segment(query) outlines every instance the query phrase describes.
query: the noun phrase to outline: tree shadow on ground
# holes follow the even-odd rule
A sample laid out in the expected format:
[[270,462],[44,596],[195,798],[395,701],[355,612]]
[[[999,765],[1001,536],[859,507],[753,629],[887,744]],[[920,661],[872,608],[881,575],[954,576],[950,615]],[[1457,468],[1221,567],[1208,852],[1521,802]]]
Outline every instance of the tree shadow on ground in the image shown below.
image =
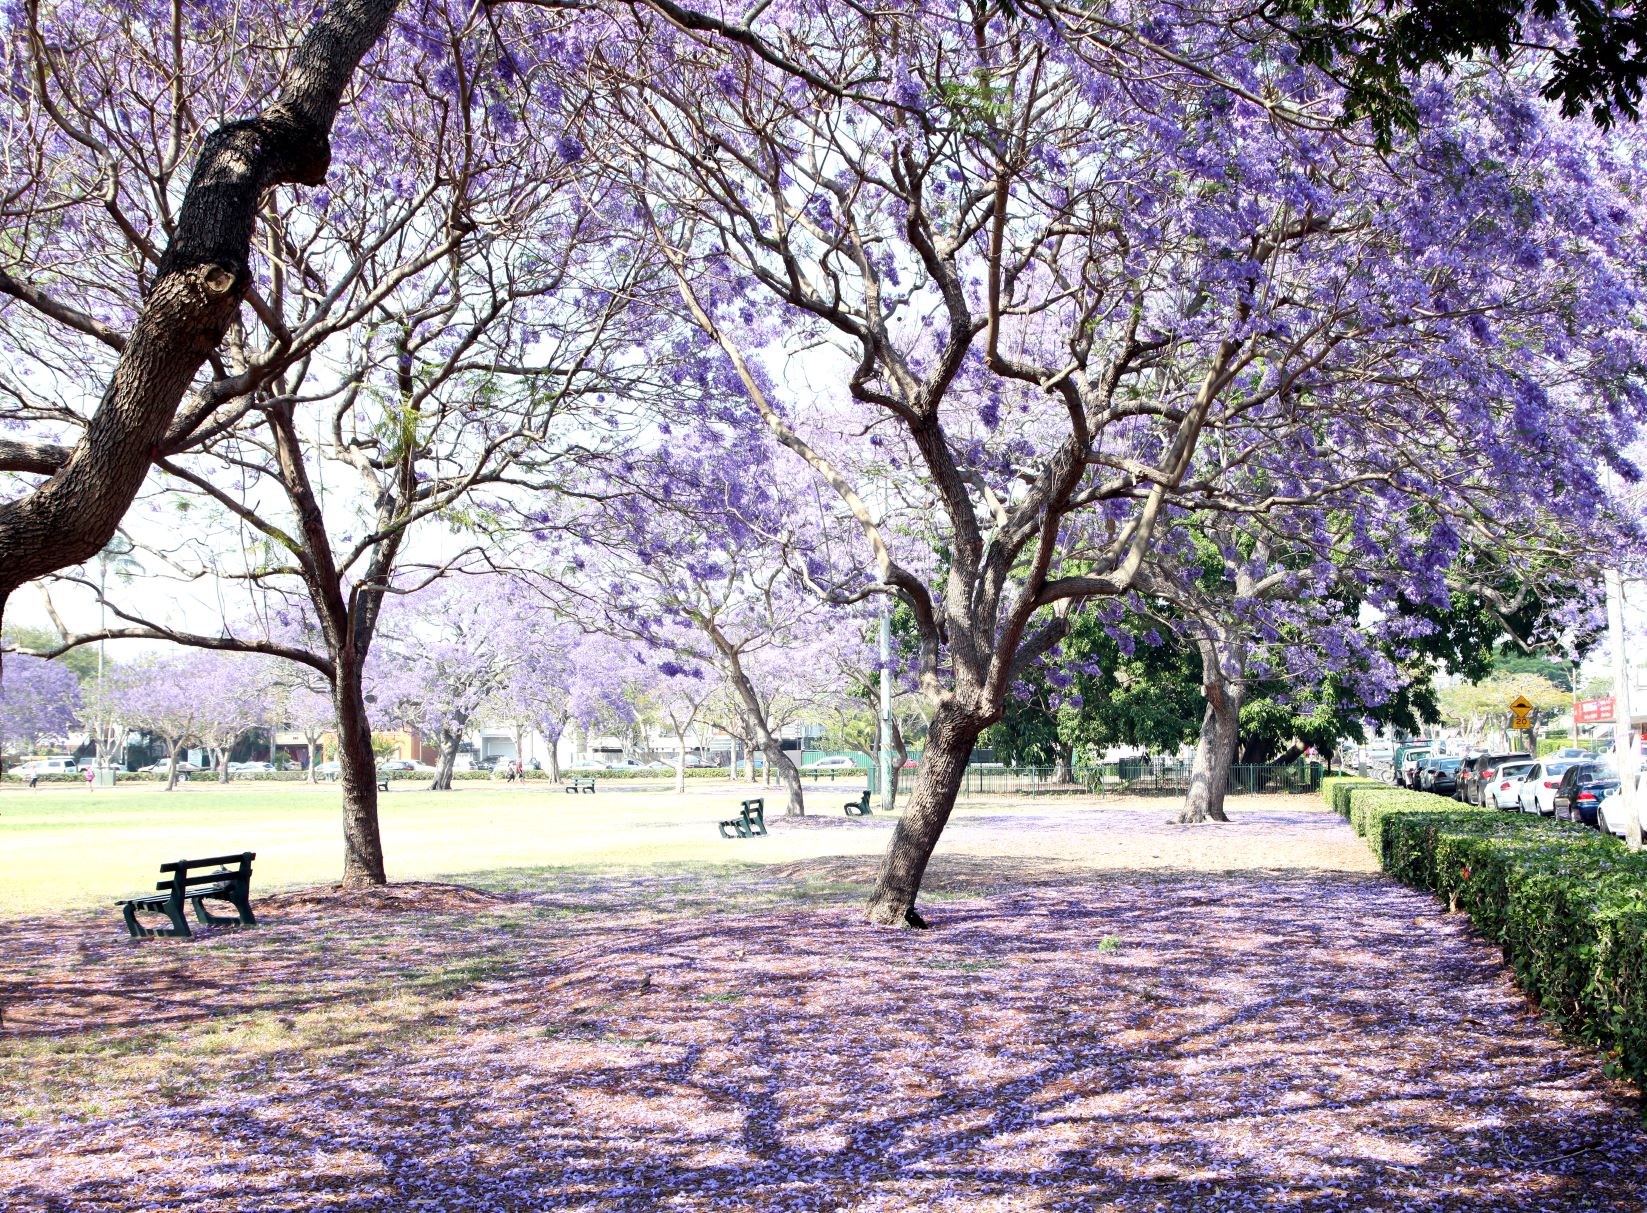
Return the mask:
[[273,907],[262,930],[91,950],[78,924],[50,938],[0,931],[35,974],[71,983],[52,997],[83,1006],[33,1041],[81,1051],[29,1080],[78,1090],[80,1113],[14,1124],[0,1150],[9,1209],[235,1208],[240,1211],[334,1209],[830,1210],[1641,1209],[1647,1149],[1634,1096],[1530,1015],[1491,949],[1429,899],[1374,875],[1297,872],[1051,871],[1035,860],[943,855],[933,871],[939,928],[922,934],[869,929],[857,915],[864,868],[844,858],[762,867],[574,871],[500,874],[481,898],[429,885],[429,909],[313,895]]

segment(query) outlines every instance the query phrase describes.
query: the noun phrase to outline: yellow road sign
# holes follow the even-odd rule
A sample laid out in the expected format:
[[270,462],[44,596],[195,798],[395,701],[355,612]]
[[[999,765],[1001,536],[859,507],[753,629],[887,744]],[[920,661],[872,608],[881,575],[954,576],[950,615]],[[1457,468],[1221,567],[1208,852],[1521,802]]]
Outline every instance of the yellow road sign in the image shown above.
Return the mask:
[[1531,728],[1531,721],[1530,716],[1518,714],[1512,715],[1511,726],[1513,730],[1527,730]]
[[1524,696],[1518,696],[1509,705],[1512,712],[1518,717],[1526,717],[1533,711],[1534,705]]

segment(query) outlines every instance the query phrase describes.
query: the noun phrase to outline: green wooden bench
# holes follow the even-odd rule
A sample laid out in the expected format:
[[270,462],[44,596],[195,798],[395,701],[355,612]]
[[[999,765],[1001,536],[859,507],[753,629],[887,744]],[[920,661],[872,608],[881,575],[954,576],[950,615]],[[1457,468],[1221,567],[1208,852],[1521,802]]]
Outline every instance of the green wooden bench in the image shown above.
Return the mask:
[[844,803],[844,810],[846,816],[862,816],[873,815],[870,803],[870,791],[866,789],[858,799]]
[[719,822],[719,832],[723,838],[748,838],[757,834],[766,836],[767,832],[764,822],[764,798],[754,798],[741,802],[740,816]]
[[574,793],[586,793],[593,794],[595,790],[595,778],[591,777],[574,777],[563,785],[563,791],[569,794]]
[[[205,926],[257,925],[248,899],[254,852],[235,855],[162,863],[160,872],[173,874],[155,885],[159,892],[131,897],[120,901],[125,922],[132,937],[189,936],[191,931],[183,912],[184,901],[190,903],[199,922]],[[165,914],[172,925],[168,928],[148,928],[141,925],[136,916],[138,910]],[[237,912],[234,917],[212,914],[201,904],[206,897],[224,901],[234,906]],[[237,866],[232,870],[225,868],[229,863]],[[217,870],[200,872],[204,867]]]

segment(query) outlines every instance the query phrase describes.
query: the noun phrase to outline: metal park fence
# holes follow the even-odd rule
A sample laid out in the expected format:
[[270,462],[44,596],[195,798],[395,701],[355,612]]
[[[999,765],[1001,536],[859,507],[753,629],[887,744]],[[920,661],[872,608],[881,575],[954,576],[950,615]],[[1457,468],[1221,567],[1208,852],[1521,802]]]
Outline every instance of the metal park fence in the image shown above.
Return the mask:
[[[977,763],[968,767],[961,790],[963,795],[1047,795],[1076,793],[1115,794],[1182,794],[1189,788],[1190,764],[1181,761],[1137,759],[1099,765],[1079,766],[1070,773],[1074,778],[1060,778],[1056,767],[1004,766]],[[1233,764],[1226,784],[1228,793],[1301,793],[1318,791],[1325,769],[1320,763]],[[900,796],[912,787],[919,765],[902,768],[899,777]],[[867,773],[871,792],[879,793],[878,771],[854,772],[860,781]]]

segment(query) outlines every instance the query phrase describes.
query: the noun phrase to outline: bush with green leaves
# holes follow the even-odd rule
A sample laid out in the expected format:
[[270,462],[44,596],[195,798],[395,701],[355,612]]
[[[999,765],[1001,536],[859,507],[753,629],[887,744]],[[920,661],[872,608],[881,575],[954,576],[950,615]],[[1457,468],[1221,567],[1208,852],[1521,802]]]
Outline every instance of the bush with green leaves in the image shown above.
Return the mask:
[[1333,779],[1323,794],[1368,842],[1392,877],[1445,898],[1451,908],[1466,912],[1480,931],[1500,946],[1525,990],[1560,1029],[1607,1052],[1607,1069],[1647,1089],[1647,854],[1633,854],[1616,839],[1579,825],[1473,807],[1429,793],[1397,789],[1366,781]]

